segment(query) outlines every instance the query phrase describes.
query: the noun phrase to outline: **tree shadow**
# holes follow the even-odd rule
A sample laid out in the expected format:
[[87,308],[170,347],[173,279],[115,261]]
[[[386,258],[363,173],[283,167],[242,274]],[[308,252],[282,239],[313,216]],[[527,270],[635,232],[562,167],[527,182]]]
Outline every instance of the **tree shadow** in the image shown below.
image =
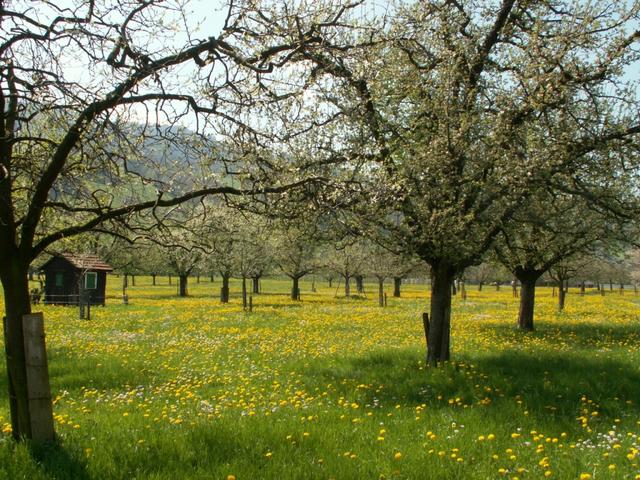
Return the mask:
[[47,478],[67,478],[77,480],[87,480],[91,478],[87,470],[86,462],[80,460],[70,453],[59,440],[42,445],[30,445],[29,449],[31,456],[35,463]]
[[[591,408],[598,411],[598,418],[612,423],[619,418],[640,415],[640,372],[637,366],[608,358],[588,358],[581,352],[560,353],[509,351],[471,358],[463,356],[454,362],[449,362],[437,367],[425,367],[423,357],[416,355],[414,350],[375,353],[366,357],[341,359],[330,367],[310,367],[305,370],[305,384],[312,386],[325,383],[335,385],[339,394],[349,398],[357,396],[364,405],[378,405],[391,408],[398,404],[409,407],[426,404],[432,409],[467,407],[484,404],[484,415],[494,416],[499,422],[503,407],[513,408],[516,399],[522,402],[521,408],[527,410],[530,417],[548,425],[567,425],[576,423],[576,414],[589,400]],[[356,389],[356,385],[366,385],[370,388]]]

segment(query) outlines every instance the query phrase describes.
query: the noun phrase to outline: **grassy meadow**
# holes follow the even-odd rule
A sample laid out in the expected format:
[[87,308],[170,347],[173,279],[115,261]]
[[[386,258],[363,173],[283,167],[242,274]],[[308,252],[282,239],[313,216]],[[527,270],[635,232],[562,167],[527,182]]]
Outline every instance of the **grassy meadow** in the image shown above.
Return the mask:
[[349,299],[318,281],[318,292],[310,293],[310,281],[302,281],[302,302],[288,300],[288,281],[264,280],[262,294],[254,296],[254,313],[243,313],[238,282],[232,284],[232,302],[222,306],[217,299],[220,283],[190,279],[190,298],[178,298],[165,277],[153,288],[149,277],[136,278],[137,286],[129,288],[130,305],[124,306],[118,296],[121,278],[110,277],[107,307],[93,307],[91,321],[79,320],[76,308],[43,305],[58,445],[36,450],[10,440],[6,373],[0,377],[0,479],[501,479],[557,478],[568,479],[640,479],[640,295],[569,292],[565,313],[558,313],[551,289],[538,289],[536,332],[525,334],[514,329],[518,305],[509,288],[486,287],[481,293],[470,285],[467,300],[453,299],[452,362],[440,368],[424,367],[425,343],[420,314],[428,308],[429,289],[423,285],[403,285],[402,299],[389,298],[388,308],[378,308],[374,284],[367,284],[367,296]]

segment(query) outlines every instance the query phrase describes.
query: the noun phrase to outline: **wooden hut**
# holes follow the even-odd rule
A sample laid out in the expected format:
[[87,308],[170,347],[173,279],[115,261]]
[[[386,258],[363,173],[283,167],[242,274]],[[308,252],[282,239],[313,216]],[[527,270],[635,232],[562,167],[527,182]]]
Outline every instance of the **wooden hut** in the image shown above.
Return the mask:
[[64,253],[53,257],[43,265],[41,269],[45,275],[44,302],[51,304],[78,305],[81,293],[85,296],[86,302],[92,305],[104,305],[107,273],[113,271],[112,267],[107,264],[95,255],[79,255]]

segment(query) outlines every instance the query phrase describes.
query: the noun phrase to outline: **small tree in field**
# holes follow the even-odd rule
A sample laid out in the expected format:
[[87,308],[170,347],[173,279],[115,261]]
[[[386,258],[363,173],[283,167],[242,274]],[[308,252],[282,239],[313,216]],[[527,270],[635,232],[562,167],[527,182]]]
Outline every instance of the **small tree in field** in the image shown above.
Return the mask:
[[292,225],[282,225],[276,231],[271,240],[274,262],[280,270],[292,280],[291,300],[301,300],[299,281],[305,276],[316,271],[319,266],[317,233],[315,227],[304,222],[299,221]]

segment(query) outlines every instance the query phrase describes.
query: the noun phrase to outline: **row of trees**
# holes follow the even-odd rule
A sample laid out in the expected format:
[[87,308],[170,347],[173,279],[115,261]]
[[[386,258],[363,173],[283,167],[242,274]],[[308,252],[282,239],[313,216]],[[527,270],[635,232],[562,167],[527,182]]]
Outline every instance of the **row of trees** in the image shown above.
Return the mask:
[[39,255],[72,237],[91,232],[131,239],[141,235],[167,245],[186,245],[179,231],[199,231],[191,249],[223,248],[219,229],[233,230],[240,220],[221,219],[197,200],[215,195],[219,204],[286,222],[313,212],[330,214],[342,238],[361,237],[400,257],[416,257],[431,267],[432,289],[427,359],[433,364],[450,359],[451,283],[489,255],[496,255],[523,284],[520,324],[524,330],[532,329],[535,281],[548,270],[581,251],[604,249],[605,241],[635,239],[639,207],[637,185],[640,123],[637,83],[627,75],[640,61],[639,2],[532,2],[519,0],[399,2],[383,12],[362,2],[233,1],[226,5],[226,18],[215,31],[203,32],[189,22],[188,2],[85,0],[59,6],[45,1],[34,17],[29,1],[2,5],[0,24],[0,273],[5,299],[5,339],[14,437],[31,437],[34,414],[28,387],[24,349],[23,316],[30,313],[27,271]]
[[[400,284],[406,276],[428,278],[431,272],[416,257],[400,256],[362,237],[335,238],[317,227],[300,221],[284,224],[246,213],[234,224],[234,212],[228,210],[211,225],[205,241],[201,231],[188,230],[185,222],[172,235],[165,231],[133,243],[117,238],[113,242],[103,237],[102,254],[123,276],[123,285],[128,285],[128,276],[151,275],[154,286],[158,275],[177,276],[180,296],[186,296],[188,276],[221,276],[221,301],[228,302],[228,284],[231,277],[251,281],[252,293],[259,293],[259,281],[266,275],[285,275],[292,280],[291,299],[299,299],[299,280],[310,274],[319,275],[331,284],[338,277],[348,298],[354,279],[358,293],[362,293],[362,277],[376,279],[382,297],[384,280],[394,280],[394,296],[400,296]],[[570,280],[584,291],[585,286],[613,290],[614,286],[635,285],[640,281],[640,259],[636,250],[624,250],[621,242],[610,239],[606,242],[580,244],[580,238],[569,242],[564,238],[561,244],[535,245],[548,257],[555,246],[555,258],[536,280],[566,288]],[[514,282],[523,289],[521,302],[530,302],[528,286],[518,275],[519,269],[505,256],[506,242],[497,241],[493,250],[480,265],[467,268],[457,276],[456,281],[476,284],[481,291],[485,284],[508,285]],[[529,324],[520,327],[533,329],[533,318],[529,318]],[[78,249],[77,243],[69,248]]]

